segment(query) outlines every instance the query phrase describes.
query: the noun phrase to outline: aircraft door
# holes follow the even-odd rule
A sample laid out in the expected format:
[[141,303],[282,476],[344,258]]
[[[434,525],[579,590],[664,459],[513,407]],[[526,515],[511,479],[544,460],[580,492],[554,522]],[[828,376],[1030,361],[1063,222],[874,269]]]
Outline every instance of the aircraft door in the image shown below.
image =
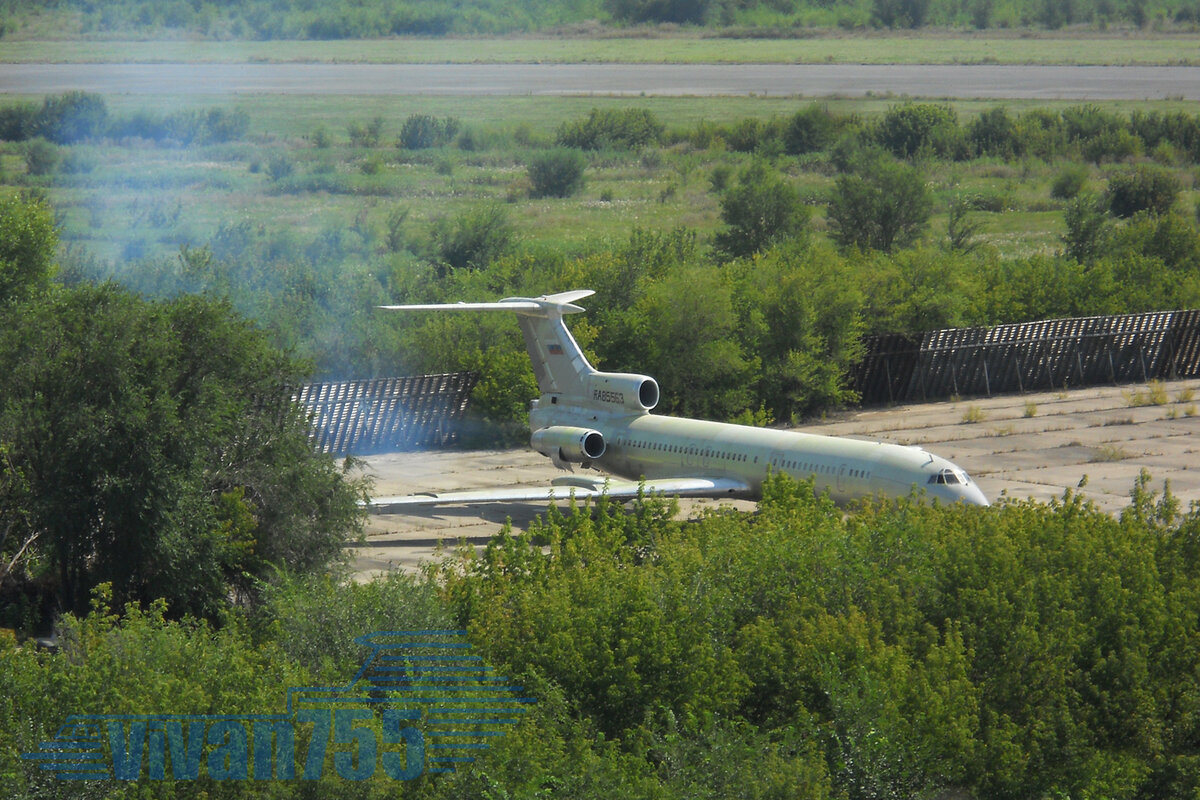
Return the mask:
[[836,479],[836,488],[839,494],[844,494],[846,489],[846,482],[845,477],[848,471],[847,465],[843,463],[838,468]]

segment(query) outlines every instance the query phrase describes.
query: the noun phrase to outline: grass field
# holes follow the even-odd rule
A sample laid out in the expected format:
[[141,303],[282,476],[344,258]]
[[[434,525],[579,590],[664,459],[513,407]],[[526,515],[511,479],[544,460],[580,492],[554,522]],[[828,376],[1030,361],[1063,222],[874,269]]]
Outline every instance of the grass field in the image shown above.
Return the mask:
[[358,41],[245,41],[211,42],[0,40],[0,62],[355,62],[378,63],[767,63],[959,64],[1200,65],[1200,36],[1130,32],[1107,35],[1092,33],[1073,35],[1037,33],[999,35],[944,32],[918,34],[817,34],[809,38],[771,39],[705,38],[685,35],[636,38],[513,37],[494,39],[432,39],[404,38]]
[[[144,141],[107,142],[63,148],[64,163],[52,177],[28,177],[20,144],[0,145],[0,185],[42,186],[62,216],[64,238],[105,259],[171,254],[182,244],[207,242],[222,224],[241,222],[310,239],[328,230],[357,229],[377,239],[391,213],[406,210],[406,234],[420,240],[437,218],[451,218],[485,202],[505,205],[523,241],[571,252],[591,241],[625,237],[632,228],[668,229],[683,225],[707,241],[720,225],[719,197],[710,184],[715,170],[739,171],[753,156],[719,146],[700,148],[686,138],[702,122],[728,125],[743,118],[788,117],[804,105],[798,101],[769,98],[517,98],[257,97],[236,99],[230,107],[247,111],[251,128],[242,140],[228,144],[186,148],[147,145]],[[943,236],[949,201],[962,193],[985,199],[989,210],[977,213],[981,238],[1009,256],[1056,249],[1063,224],[1062,203],[1049,197],[1049,184],[1063,165],[1026,158],[1015,163],[930,161],[921,165],[936,199],[930,239]],[[618,109],[647,108],[674,134],[673,143],[640,151],[601,151],[588,155],[587,183],[581,194],[565,199],[530,199],[525,169],[533,153],[551,142],[560,123],[586,116],[592,108]],[[478,142],[471,150],[455,146],[408,152],[395,146],[403,121],[412,114],[456,117]],[[815,210],[814,228],[823,230],[824,200],[836,176],[828,164],[785,158],[779,163]],[[107,97],[110,114],[157,113],[189,107],[172,98]],[[896,99],[834,100],[826,104],[837,115],[879,116],[897,103]],[[377,147],[351,147],[348,126],[383,119],[382,135]],[[1126,116],[1133,108],[1192,111],[1186,103],[1099,104]],[[1181,166],[1182,204],[1194,204],[1195,170]],[[995,103],[955,103],[961,125]],[[1100,190],[1111,167],[1093,165],[1088,168],[1090,188]],[[292,173],[279,180],[268,173],[272,158],[285,158]],[[319,130],[329,142],[324,148],[312,144]],[[1034,103],[1007,104],[1016,115]],[[1070,104],[1039,104],[1053,110]]]

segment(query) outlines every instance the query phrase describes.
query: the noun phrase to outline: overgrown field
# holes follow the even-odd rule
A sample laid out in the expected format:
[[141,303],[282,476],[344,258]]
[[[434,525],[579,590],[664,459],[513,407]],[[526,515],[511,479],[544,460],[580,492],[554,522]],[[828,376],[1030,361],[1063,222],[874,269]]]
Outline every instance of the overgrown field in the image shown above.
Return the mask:
[[1200,243],[1196,223],[1200,120],[1186,104],[921,104],[886,98],[813,104],[779,99],[555,98],[255,98],[209,106],[74,94],[8,104],[0,113],[0,180],[11,189],[43,194],[56,211],[63,242],[61,278],[68,283],[113,278],[153,297],[198,290],[225,296],[328,376],[362,377],[419,370],[481,369],[476,405],[493,422],[519,421],[533,390],[528,366],[509,325],[478,320],[427,321],[382,314],[372,307],[387,301],[477,298],[582,288],[599,290],[579,337],[604,366],[655,374],[665,385],[665,408],[721,418],[788,419],[851,400],[844,378],[866,335],[1070,315],[1165,309],[1200,304]]

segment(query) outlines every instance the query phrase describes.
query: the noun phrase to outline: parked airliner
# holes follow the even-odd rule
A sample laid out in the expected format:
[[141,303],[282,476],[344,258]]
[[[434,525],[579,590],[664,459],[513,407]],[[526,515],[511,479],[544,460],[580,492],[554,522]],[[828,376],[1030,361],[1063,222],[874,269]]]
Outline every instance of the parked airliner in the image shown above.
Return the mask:
[[409,506],[587,498],[605,493],[614,498],[636,497],[639,490],[673,496],[758,497],[767,474],[783,472],[798,479],[812,479],[817,492],[827,492],[838,504],[869,496],[906,497],[916,490],[942,501],[989,505],[978,485],[957,465],[917,447],[650,414],[659,401],[659,385],[648,375],[597,372],[589,363],[563,321],[563,315],[584,312],[575,302],[595,293],[589,289],[530,298],[508,298],[497,302],[382,306],[393,311],[506,311],[516,314],[541,392],[530,410],[531,446],[561,468],[571,471],[574,464],[614,476],[567,475],[554,480],[551,486],[422,494],[374,499],[368,506],[373,513],[394,513]]

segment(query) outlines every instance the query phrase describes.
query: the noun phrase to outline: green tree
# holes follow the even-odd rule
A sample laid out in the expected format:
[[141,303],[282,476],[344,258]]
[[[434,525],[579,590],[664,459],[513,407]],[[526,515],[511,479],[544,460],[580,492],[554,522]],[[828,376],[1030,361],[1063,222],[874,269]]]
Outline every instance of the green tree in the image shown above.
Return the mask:
[[735,262],[730,269],[735,272],[735,305],[741,317],[738,329],[746,351],[758,358],[755,404],[767,408],[775,419],[786,421],[857,399],[848,382],[849,371],[861,356],[863,288],[853,266],[826,245],[809,249],[782,247],[752,261]]
[[831,229],[830,235],[840,246],[890,251],[894,248],[907,246],[916,240],[925,229],[932,209],[932,200],[922,175],[915,168],[885,157],[874,157],[861,164],[857,173],[842,175],[837,179],[827,214]]
[[737,324],[730,282],[718,271],[707,265],[687,265],[649,286],[635,309],[641,320],[637,327],[650,333],[645,362],[635,367],[654,376],[659,381],[663,394],[662,409],[680,415],[725,419],[747,408],[752,397],[749,381],[757,371],[757,363],[745,353],[735,334]]
[[[1179,214],[1154,214],[1143,212],[1135,216],[1126,223],[1115,229],[1107,242],[1109,253],[1116,256],[1131,255],[1158,258],[1168,270],[1194,276],[1200,274],[1200,226]],[[1177,307],[1192,307],[1186,303]]]
[[889,254],[879,252],[869,254],[863,266],[863,289],[869,298],[863,315],[869,321],[871,333],[902,333],[912,335],[927,331],[961,326],[969,321],[970,303],[978,293],[972,278],[975,272],[972,259],[960,251],[924,247],[907,249]]
[[773,244],[795,238],[805,231],[809,210],[802,203],[795,189],[763,161],[755,161],[740,174],[736,185],[726,190],[721,198],[721,217],[726,227],[715,235],[714,242],[716,249],[727,258],[746,256],[765,250]]
[[9,195],[0,198],[0,304],[15,297],[23,297],[47,287],[56,270],[55,260],[57,255],[58,237],[51,210],[46,203],[34,197]]
[[1081,193],[1068,203],[1063,211],[1066,230],[1062,237],[1065,247],[1065,255],[1081,263],[1089,263],[1098,257],[1109,232],[1109,224],[1102,211],[1097,197],[1089,193]]
[[0,441],[7,442],[13,465],[25,476],[30,489],[0,510],[0,516],[39,533],[38,547],[65,608],[81,609],[92,586],[112,581],[121,600],[167,599],[175,614],[215,615],[232,592],[247,592],[277,565],[304,572],[324,569],[359,526],[361,488],[328,458],[311,450],[306,419],[291,405],[290,390],[305,376],[302,366],[270,347],[264,335],[236,316],[227,304],[188,296],[165,304],[148,303],[110,285],[66,290],[5,310],[0,340],[0,364],[8,377],[0,390]]

